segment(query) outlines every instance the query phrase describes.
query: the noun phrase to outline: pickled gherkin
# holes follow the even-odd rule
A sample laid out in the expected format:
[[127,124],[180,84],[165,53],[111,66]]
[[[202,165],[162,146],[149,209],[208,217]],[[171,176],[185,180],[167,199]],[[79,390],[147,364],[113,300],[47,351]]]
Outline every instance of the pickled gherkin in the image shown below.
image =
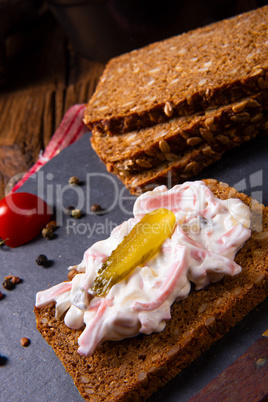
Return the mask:
[[130,232],[122,241],[101,266],[93,283],[92,290],[95,296],[104,296],[108,293],[112,286],[119,282],[129,275],[136,267],[141,266],[155,255],[160,249],[163,242],[172,235],[176,224],[176,218],[173,212],[164,208],[160,208],[148,213],[134,226]]

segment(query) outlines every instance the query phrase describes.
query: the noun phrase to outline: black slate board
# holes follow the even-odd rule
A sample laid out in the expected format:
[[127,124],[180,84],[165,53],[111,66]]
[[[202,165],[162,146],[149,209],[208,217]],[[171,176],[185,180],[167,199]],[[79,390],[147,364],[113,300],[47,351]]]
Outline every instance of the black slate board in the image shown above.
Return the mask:
[[[70,377],[52,350],[43,339],[35,327],[35,317],[33,311],[36,292],[66,279],[68,266],[81,262],[84,251],[96,241],[108,237],[112,228],[132,215],[132,206],[135,200],[116,177],[107,173],[105,168],[91,148],[89,141],[89,132],[81,140],[63,151],[33,177],[19,190],[34,193],[47,200],[54,208],[60,226],[57,230],[55,239],[50,241],[39,236],[33,241],[15,249],[4,247],[0,249],[0,271],[2,279],[10,273],[22,278],[23,282],[11,291],[2,290],[6,297],[0,301],[0,348],[1,362],[0,401],[41,402],[51,401],[56,402],[83,401]],[[243,353],[268,328],[268,299],[194,363],[193,363],[149,400],[153,402],[165,400],[167,402],[186,401]],[[267,151],[268,139],[259,138],[229,153],[220,161],[204,171],[197,178],[214,178],[228,183],[268,206],[268,187],[267,183],[268,171]],[[79,207],[79,201],[84,215],[79,221],[66,216],[63,210],[69,206]],[[111,209],[105,215],[95,216],[90,211],[90,206],[94,203],[99,203],[104,209]],[[46,254],[52,265],[45,269],[36,264],[35,259],[40,254]],[[83,183],[78,187],[70,187],[68,183],[69,177],[76,175]],[[31,338],[31,345],[25,349],[19,344],[22,337]]]

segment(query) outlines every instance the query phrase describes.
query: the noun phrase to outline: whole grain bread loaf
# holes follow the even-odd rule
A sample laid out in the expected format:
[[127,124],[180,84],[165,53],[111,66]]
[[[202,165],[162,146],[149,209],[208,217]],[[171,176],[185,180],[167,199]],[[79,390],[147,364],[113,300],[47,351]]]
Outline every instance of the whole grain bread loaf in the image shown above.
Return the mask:
[[127,175],[155,167],[160,165],[165,161],[173,161],[184,155],[188,150],[194,150],[197,145],[202,145],[207,144],[215,148],[218,153],[238,144],[234,136],[234,144],[228,144],[232,139],[224,134],[238,127],[243,136],[248,140],[264,122],[266,118],[264,111],[268,109],[268,91],[265,90],[260,93],[248,98],[243,99],[230,105],[214,108],[207,109],[204,114],[198,113],[194,115],[174,118],[167,122],[158,124],[151,127],[130,132],[122,135],[104,136],[100,132],[94,130],[91,138],[91,143],[93,148],[104,163],[106,163],[110,171]]
[[89,101],[84,116],[84,122],[91,130],[94,128],[103,133],[114,133],[118,134],[145,127],[161,122],[166,121],[172,117],[192,114],[211,106],[220,106],[228,104],[257,92],[267,86],[268,72],[268,5],[264,7],[191,31],[122,55],[109,61],[105,69],[95,92]]
[[222,199],[233,197],[239,198],[252,209],[252,236],[238,253],[235,260],[242,268],[242,273],[234,277],[226,277],[221,281],[199,291],[192,290],[187,298],[172,305],[172,317],[163,332],[148,335],[141,335],[118,342],[106,341],[97,349],[91,357],[83,357],[77,353],[77,340],[81,331],[67,328],[62,319],[55,318],[55,310],[53,304],[45,308],[35,309],[37,327],[46,341],[50,344],[72,378],[83,398],[90,401],[142,402],[170,380],[191,362],[199,356],[256,306],[268,296],[268,209],[250,198],[223,183],[219,183],[215,180],[204,180],[216,196]]

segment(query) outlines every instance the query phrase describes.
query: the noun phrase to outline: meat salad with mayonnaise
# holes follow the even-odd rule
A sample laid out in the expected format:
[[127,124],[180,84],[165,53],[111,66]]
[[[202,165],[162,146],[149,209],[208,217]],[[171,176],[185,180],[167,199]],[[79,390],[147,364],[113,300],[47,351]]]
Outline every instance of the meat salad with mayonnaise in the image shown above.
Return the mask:
[[[96,242],[84,254],[82,262],[76,266],[77,273],[71,281],[58,284],[46,290],[38,292],[36,296],[36,307],[40,308],[54,302],[56,306],[56,317],[64,316],[64,322],[69,328],[77,329],[85,327],[78,340],[78,352],[83,355],[92,355],[97,346],[105,340],[119,340],[143,333],[147,335],[164,330],[167,320],[171,318],[170,308],[174,301],[186,298],[194,284],[196,291],[222,279],[224,275],[238,275],[242,269],[234,260],[236,253],[250,236],[250,210],[240,199],[219,200],[201,180],[177,185],[170,189],[163,185],[141,195],[135,202],[133,210],[133,217],[115,228],[108,239]],[[92,285],[102,265],[134,227],[145,215],[160,208],[165,208],[172,211],[176,217],[175,228],[170,236],[164,240],[156,254],[142,265],[138,266],[126,277],[113,285],[107,294],[101,297],[92,295]]]

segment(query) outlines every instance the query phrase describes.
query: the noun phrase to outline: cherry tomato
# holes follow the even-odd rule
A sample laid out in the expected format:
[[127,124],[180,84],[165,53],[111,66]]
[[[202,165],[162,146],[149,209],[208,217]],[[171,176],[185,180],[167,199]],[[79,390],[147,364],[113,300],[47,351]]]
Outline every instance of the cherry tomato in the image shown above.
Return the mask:
[[12,193],[8,195],[0,201],[0,238],[10,247],[16,247],[28,242],[38,235],[46,224],[50,221],[52,213],[50,207],[40,198],[33,194],[22,192]]

